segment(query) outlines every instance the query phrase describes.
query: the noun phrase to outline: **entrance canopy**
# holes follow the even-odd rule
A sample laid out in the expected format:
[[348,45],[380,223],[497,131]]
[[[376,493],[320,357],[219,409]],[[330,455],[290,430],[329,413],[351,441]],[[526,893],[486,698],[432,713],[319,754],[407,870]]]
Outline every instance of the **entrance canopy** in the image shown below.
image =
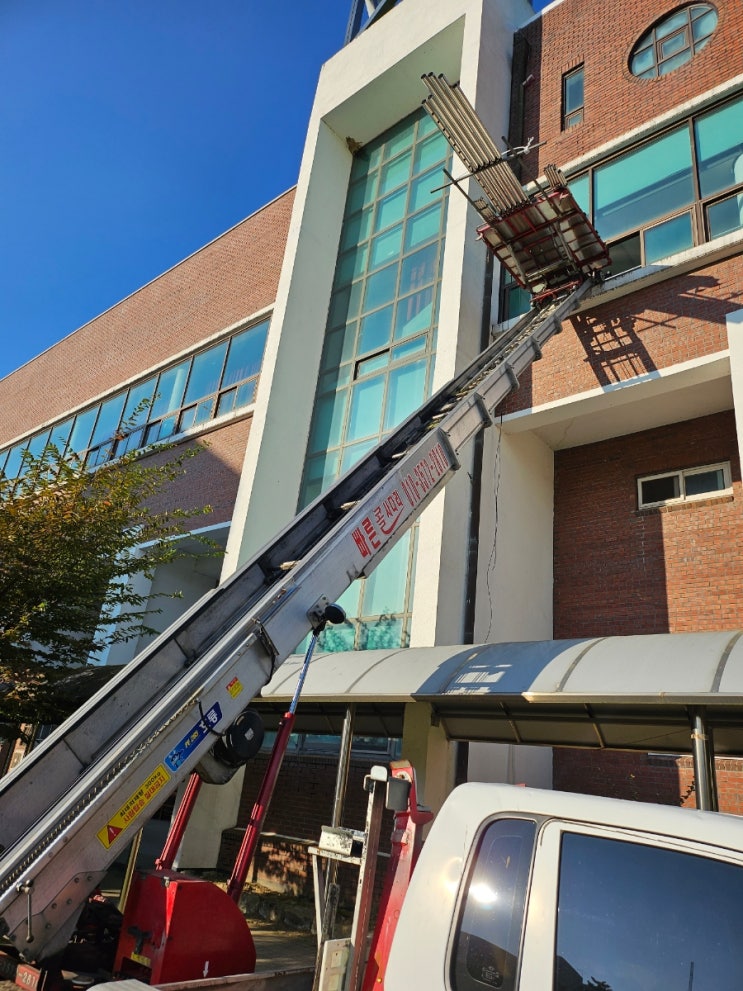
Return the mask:
[[[625,749],[678,753],[691,751],[690,730],[695,714],[703,713],[707,731],[713,731],[716,755],[743,755],[743,631],[636,636],[318,654],[312,661],[297,711],[297,732],[340,733],[347,705],[354,704],[356,734],[401,737],[405,704],[426,701],[450,739],[459,740]],[[301,657],[287,659],[254,703],[271,729],[292,699],[301,663]]]

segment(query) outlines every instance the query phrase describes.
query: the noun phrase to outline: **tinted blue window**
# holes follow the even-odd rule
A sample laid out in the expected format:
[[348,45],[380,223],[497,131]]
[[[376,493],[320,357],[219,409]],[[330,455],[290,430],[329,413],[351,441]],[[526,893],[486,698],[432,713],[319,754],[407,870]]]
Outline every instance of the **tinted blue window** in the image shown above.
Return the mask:
[[567,833],[562,840],[555,970],[555,990],[560,991],[605,987],[619,989],[718,991],[723,988],[739,988],[743,983],[743,942],[740,938],[739,914],[743,890],[743,867],[699,856],[631,842]]
[[194,357],[183,402],[187,405],[212,394],[219,388],[225,356],[227,349],[227,342],[224,342]]
[[701,195],[707,197],[743,182],[743,99],[738,99],[697,119],[694,126]]
[[694,196],[690,135],[687,127],[682,127],[627,153],[594,171],[594,223],[603,240],[610,239],[624,232],[643,225],[692,203]]
[[111,398],[101,405],[94,432],[89,445],[93,446],[112,439],[119,425],[124,405],[125,393]]
[[140,424],[147,420],[154,398],[157,379],[153,377],[146,381],[130,388],[122,418],[124,422],[132,426]]
[[[121,455],[204,423],[215,416],[245,407],[254,401],[256,384],[261,365],[269,321],[267,320],[203,352],[112,396],[108,399],[52,427],[50,440],[62,454],[68,450],[82,456],[90,449],[96,449],[86,458],[87,467],[94,467],[114,455]],[[18,451],[27,444],[44,446],[49,435],[47,431],[23,442]],[[17,458],[14,454],[4,469],[17,471]],[[114,445],[108,443],[120,433],[127,434]],[[0,465],[8,458],[0,452]],[[164,414],[172,414],[155,424]]]
[[[422,111],[392,128],[354,155],[328,318],[300,501],[305,505],[338,474],[348,470],[425,397],[434,354],[445,210],[442,167],[450,153],[446,142]],[[390,581],[369,585],[369,596],[355,592],[361,613],[351,607],[349,623],[340,631],[328,628],[321,641],[322,649],[371,645],[398,646],[407,642],[409,580],[415,536],[384,562]],[[378,608],[386,585],[389,611],[382,615],[368,612]]]
[[90,445],[90,440],[93,428],[98,412],[98,406],[76,416],[70,439],[70,449],[76,454],[81,454],[87,450]]
[[692,247],[693,243],[693,237],[691,213],[684,213],[665,222],[648,229],[645,233],[645,260],[648,264]]

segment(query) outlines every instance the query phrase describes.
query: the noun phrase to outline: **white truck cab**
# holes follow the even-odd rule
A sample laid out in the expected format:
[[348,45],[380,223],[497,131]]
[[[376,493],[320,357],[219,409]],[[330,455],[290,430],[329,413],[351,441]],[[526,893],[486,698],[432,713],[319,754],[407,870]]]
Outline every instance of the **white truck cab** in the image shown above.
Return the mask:
[[743,942],[739,915],[743,906],[743,819],[721,814],[510,786],[471,783],[454,790],[437,817],[414,872],[392,944],[384,991],[450,989],[454,991],[717,991],[743,987]]

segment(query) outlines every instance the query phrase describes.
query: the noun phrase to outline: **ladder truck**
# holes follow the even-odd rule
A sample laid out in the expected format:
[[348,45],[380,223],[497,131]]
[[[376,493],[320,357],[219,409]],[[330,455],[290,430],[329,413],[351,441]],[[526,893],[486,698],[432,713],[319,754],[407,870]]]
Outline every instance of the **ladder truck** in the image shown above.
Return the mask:
[[[549,168],[545,180],[525,191],[518,181],[506,155],[501,155],[459,87],[428,74],[425,106],[482,192],[471,201],[483,221],[477,232],[492,253],[532,295],[532,309],[398,427],[218,588],[208,593],[112,679],[0,782],[0,929],[5,940],[23,960],[42,965],[64,948],[85,902],[142,825],[193,771],[210,784],[227,782],[241,762],[240,715],[306,634],[323,626],[328,608],[356,578],[368,575],[460,468],[459,454],[471,439],[493,423],[493,413],[569,314],[574,312],[610,261],[605,245],[575,202],[559,169]],[[463,178],[447,178],[466,195]]]

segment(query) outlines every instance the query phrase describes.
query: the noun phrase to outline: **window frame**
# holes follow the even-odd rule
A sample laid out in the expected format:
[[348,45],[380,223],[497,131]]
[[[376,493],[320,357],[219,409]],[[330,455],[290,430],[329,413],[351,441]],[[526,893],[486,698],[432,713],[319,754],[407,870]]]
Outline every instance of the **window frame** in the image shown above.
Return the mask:
[[[432,390],[447,226],[448,188],[441,185],[441,169],[449,164],[452,152],[430,116],[418,109],[359,149],[352,161],[320,364],[298,500],[298,510],[321,496],[333,479],[354,467],[391,430],[393,422],[402,422]],[[373,574],[352,586],[342,600],[349,619],[339,627],[328,627],[321,637],[320,648],[327,651],[408,645],[409,641],[418,526],[414,526]],[[385,565],[404,580],[404,591],[380,605],[376,581]],[[373,404],[363,401],[374,390],[379,398]]]
[[[637,502],[638,510],[657,508],[668,505],[675,505],[712,498],[724,497],[732,494],[732,478],[730,461],[722,461],[714,463],[638,476],[636,480]],[[666,478],[678,478],[678,485],[679,495],[675,498],[643,501],[643,483]],[[686,479],[700,474],[719,470],[723,472],[724,487],[720,489],[712,489],[706,492],[691,494],[686,493]]]
[[[59,426],[69,426],[64,443],[60,448],[60,456],[75,454],[87,469],[93,469],[130,451],[143,450],[154,444],[169,441],[183,434],[207,429],[213,421],[239,410],[244,412],[254,405],[255,393],[262,369],[262,355],[256,373],[228,385],[223,382],[233,341],[252,330],[260,330],[267,335],[271,318],[270,313],[246,323],[230,334],[202,345],[192,352],[140,377],[124,388],[112,392],[93,404],[79,409],[72,414],[68,413],[60,420],[0,450],[0,470],[4,471],[15,451],[20,459],[24,452],[42,437],[53,438]],[[186,403],[185,399],[195,360],[213,348],[218,348],[226,343],[227,347],[222,358],[220,376],[216,391]],[[162,377],[180,366],[186,366],[180,403],[153,416],[154,400]],[[117,425],[102,440],[92,443],[103,408],[123,396]],[[129,398],[144,384],[152,382],[153,395],[143,399],[151,404],[136,415],[136,420],[127,431],[124,427],[124,416],[131,417]],[[78,450],[73,450],[71,443],[78,422],[87,423],[86,418],[90,418],[90,428],[86,427],[87,442]],[[209,415],[187,426],[182,426],[186,413],[200,409],[210,403]],[[221,399],[231,393],[235,394],[233,405],[224,412],[220,410]],[[251,398],[240,406],[239,392],[244,395],[246,385],[252,385]],[[18,478],[22,471],[22,463],[14,475],[7,477]]]
[[[733,157],[739,143],[731,143],[722,153],[722,161],[729,154],[732,168],[729,184],[721,189],[716,185],[705,195],[702,190],[703,176],[713,158],[704,157],[703,121],[738,106],[743,120],[743,87],[739,87],[716,102],[687,113],[639,140],[619,148],[610,155],[578,170],[568,177],[568,184],[584,212],[602,234],[600,222],[595,220],[596,204],[595,185],[597,172],[629,154],[664,138],[673,132],[686,130],[691,160],[691,177],[692,195],[689,203],[675,205],[664,213],[644,219],[636,226],[631,226],[605,239],[611,256],[612,249],[620,245],[633,246],[628,258],[632,264],[617,263],[614,257],[609,274],[614,276],[658,262],[663,257],[673,258],[677,254],[734,235],[743,236],[743,154]],[[676,249],[669,255],[650,257],[646,245],[647,233],[686,214],[690,216],[691,244]],[[515,292],[517,286],[502,265],[499,292],[499,323],[503,323],[523,314],[528,309],[520,309],[519,299]],[[739,224],[727,225],[713,235],[710,211],[729,201],[730,217],[739,219]],[[715,224],[726,215],[720,212],[715,218]],[[739,141],[743,146],[743,127]]]
[[[696,2],[682,5],[666,13],[651,26],[637,41],[633,46],[627,63],[629,71],[634,78],[643,81],[662,78],[692,61],[696,54],[706,46],[715,34],[719,25],[719,15],[715,6],[708,2]],[[715,13],[715,23],[713,29],[697,40],[694,36],[694,23],[711,13]],[[635,71],[633,64],[638,55],[645,52],[652,53],[653,63],[640,72]],[[659,30],[681,13],[685,13],[685,21],[665,34],[658,35]],[[668,44],[673,38],[681,38],[686,42],[682,47],[667,54],[663,53],[663,46]],[[667,71],[663,71],[663,66],[676,62]],[[697,8],[703,9],[701,13],[693,14]],[[678,62],[681,55],[687,56]]]
[[[631,152],[650,145],[677,129],[686,128],[691,152],[693,199],[689,204],[671,209],[665,213],[655,216],[638,226],[628,228],[607,241],[611,253],[611,246],[638,235],[640,243],[640,266],[648,265],[644,234],[648,231],[687,213],[691,215],[692,248],[716,239],[711,236],[708,215],[709,209],[726,200],[743,196],[743,178],[722,189],[717,189],[705,197],[702,193],[700,182],[700,160],[695,124],[704,117],[724,109],[728,105],[740,101],[743,114],[743,88],[719,102],[699,112],[690,114],[636,143],[619,151],[568,178],[569,185],[587,177],[588,217],[593,219],[595,211],[595,174],[601,169]],[[716,237],[721,237],[736,230],[743,231],[743,220],[740,226]],[[617,273],[612,265],[612,274],[619,274],[630,269],[622,269]],[[740,139],[743,144],[743,128]]]
[[[585,77],[584,64],[583,63],[562,74],[561,99],[561,129],[565,131],[583,122],[585,113]],[[570,83],[580,78],[581,98],[580,103],[573,106],[568,105],[568,94]]]

